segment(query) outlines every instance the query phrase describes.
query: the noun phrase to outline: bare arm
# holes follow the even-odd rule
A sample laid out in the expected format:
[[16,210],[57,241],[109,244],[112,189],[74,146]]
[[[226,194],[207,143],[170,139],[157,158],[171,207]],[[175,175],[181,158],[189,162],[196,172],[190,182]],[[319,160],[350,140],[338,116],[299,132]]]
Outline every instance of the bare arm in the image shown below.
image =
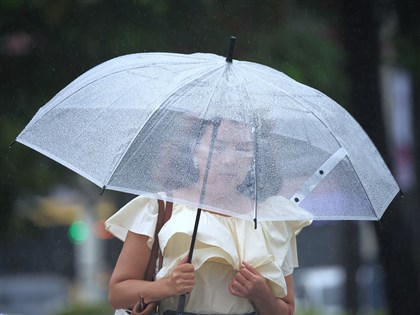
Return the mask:
[[238,272],[232,281],[229,285],[229,290],[231,294],[237,296],[249,299],[253,304],[259,315],[292,315],[294,311],[294,301],[293,278],[291,275],[285,277],[288,294],[282,298],[278,298],[274,297],[264,277],[256,271],[253,267],[246,263],[243,263],[243,267]]
[[190,264],[186,263],[186,259],[182,260],[173,271],[172,275],[161,279],[157,281],[147,281],[143,280],[150,256],[150,250],[147,244],[148,236],[128,232],[127,236],[110,280],[108,298],[111,305],[115,308],[127,308],[131,307],[139,300],[139,296],[143,296],[145,303],[161,300],[165,298],[190,292],[195,284],[194,267]]

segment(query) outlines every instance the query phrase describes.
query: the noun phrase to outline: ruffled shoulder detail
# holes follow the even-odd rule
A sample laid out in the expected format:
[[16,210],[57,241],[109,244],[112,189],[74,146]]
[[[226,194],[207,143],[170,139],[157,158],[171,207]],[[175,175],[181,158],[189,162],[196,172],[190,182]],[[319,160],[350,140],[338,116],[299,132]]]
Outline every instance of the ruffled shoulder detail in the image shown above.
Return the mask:
[[[262,207],[264,211],[268,211],[284,219],[284,221],[273,221],[263,222],[266,226],[265,232],[269,234],[266,237],[271,239],[269,245],[273,246],[272,252],[274,252],[275,260],[282,262],[281,265],[282,273],[286,276],[293,272],[294,268],[298,267],[298,257],[296,241],[296,237],[303,228],[311,224],[313,216],[308,212],[291,201],[281,196],[273,196],[264,201]],[[284,247],[284,238],[288,237],[287,245]],[[278,248],[286,248],[288,252],[279,251]],[[299,220],[294,219],[299,217]]]
[[[233,217],[226,217],[204,211],[201,216],[192,263],[198,271],[205,262],[218,262],[230,266],[234,270],[239,270],[243,261],[249,263],[268,280],[275,296],[284,297],[287,293],[287,289],[284,276],[289,274],[295,264],[297,267],[297,257],[295,241],[296,233],[311,221],[261,221],[255,230],[253,222]],[[173,269],[188,252],[195,218],[196,210],[186,206],[174,205],[172,216],[171,220],[162,228],[159,235],[160,245],[165,257],[163,267],[158,274],[157,278],[163,277],[171,273]],[[286,259],[287,263],[283,266]]]
[[112,234],[124,242],[128,231],[139,234],[149,236],[148,245],[151,248],[153,244],[158,215],[158,205],[157,201],[158,200],[142,196],[138,196],[128,203],[118,211],[105,222],[105,228]]

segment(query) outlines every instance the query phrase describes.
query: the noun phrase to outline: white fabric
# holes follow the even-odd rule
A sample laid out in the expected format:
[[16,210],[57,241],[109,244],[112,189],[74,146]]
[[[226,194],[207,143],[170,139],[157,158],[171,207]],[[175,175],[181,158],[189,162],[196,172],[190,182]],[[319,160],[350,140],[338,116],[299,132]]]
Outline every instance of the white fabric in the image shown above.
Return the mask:
[[298,206],[320,183],[337,165],[344,157],[348,155],[347,151],[342,147],[333,154],[313,173],[311,177],[309,177],[296,193],[289,199],[295,202]]
[[[254,222],[237,218],[218,215],[204,210],[201,215],[192,263],[196,270],[196,285],[187,298],[185,312],[224,314],[234,313],[239,314],[255,311],[249,301],[231,295],[228,290],[228,285],[243,261],[247,262],[265,277],[275,296],[284,297],[287,293],[285,277],[293,272],[293,268],[298,266],[296,243],[296,234],[305,226],[310,224],[310,220],[302,221],[269,221],[259,222],[258,228],[254,229]],[[162,228],[159,234],[159,242],[165,258],[162,268],[157,275],[157,279],[170,275],[177,263],[188,254],[196,213],[196,209],[184,205],[174,204],[172,217]],[[149,246],[153,245],[153,239],[157,218],[158,206],[155,200],[141,196],[134,199],[105,222],[106,229],[123,241],[128,231],[149,236]],[[271,197],[263,203],[264,207],[275,207],[280,204],[284,211],[296,211],[296,205],[282,197]],[[168,309],[176,310],[178,297],[173,297],[161,301],[161,312]]]

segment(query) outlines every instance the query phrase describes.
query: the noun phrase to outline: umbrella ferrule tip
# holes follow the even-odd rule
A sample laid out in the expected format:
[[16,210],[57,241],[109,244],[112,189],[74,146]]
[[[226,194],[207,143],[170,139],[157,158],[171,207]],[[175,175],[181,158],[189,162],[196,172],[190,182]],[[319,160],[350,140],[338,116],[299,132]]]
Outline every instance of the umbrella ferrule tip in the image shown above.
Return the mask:
[[226,62],[231,63],[232,63],[233,59],[233,53],[235,45],[236,39],[236,37],[235,36],[231,36],[230,38],[230,42],[229,47],[228,54],[226,58]]

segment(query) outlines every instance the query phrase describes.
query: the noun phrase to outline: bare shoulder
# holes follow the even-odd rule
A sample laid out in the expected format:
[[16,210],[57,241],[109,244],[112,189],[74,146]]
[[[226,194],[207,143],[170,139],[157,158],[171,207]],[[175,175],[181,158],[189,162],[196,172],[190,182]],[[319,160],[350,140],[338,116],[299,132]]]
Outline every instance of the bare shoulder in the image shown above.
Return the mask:
[[150,252],[150,249],[147,244],[149,236],[141,234],[134,233],[130,231],[128,231],[122,250],[120,256],[126,256],[132,260],[136,260],[140,257],[149,256]]
[[122,280],[131,279],[139,279],[143,276],[148,264],[150,256],[150,249],[147,244],[148,236],[134,233],[129,231],[126,238],[120,254],[116,263],[112,277],[114,281],[118,282]]

